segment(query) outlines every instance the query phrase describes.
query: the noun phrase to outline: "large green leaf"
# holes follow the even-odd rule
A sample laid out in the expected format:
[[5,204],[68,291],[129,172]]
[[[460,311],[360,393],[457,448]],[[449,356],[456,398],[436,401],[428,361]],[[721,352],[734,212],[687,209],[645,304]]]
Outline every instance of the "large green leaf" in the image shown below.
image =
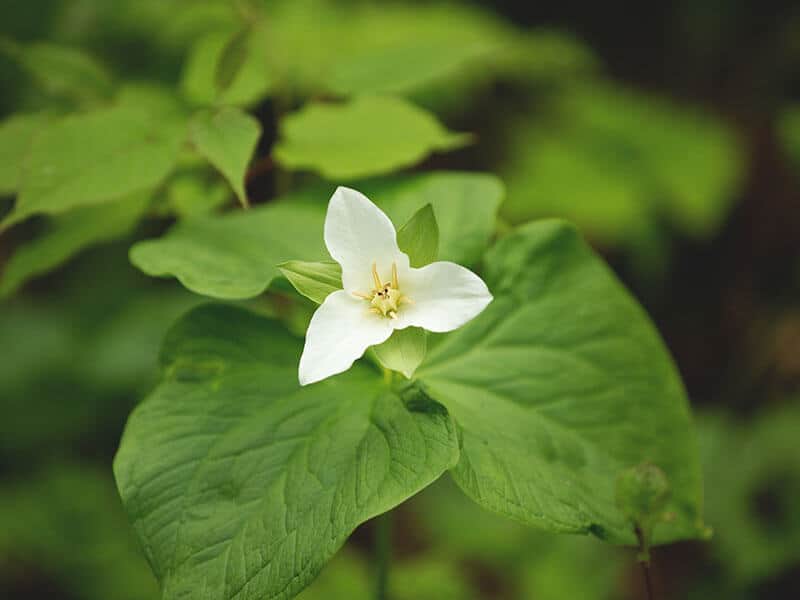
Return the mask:
[[261,126],[255,118],[234,107],[225,107],[213,113],[201,113],[193,120],[191,128],[191,139],[197,151],[201,154],[222,173],[231,185],[243,206],[249,206],[244,184],[245,174],[261,133]]
[[0,298],[10,295],[23,283],[30,278],[40,275],[59,265],[87,246],[121,237],[129,232],[144,212],[150,199],[150,193],[140,192],[112,204],[82,207],[56,217],[52,221],[49,228],[41,236],[22,246],[10,259],[3,270],[0,279]]
[[433,481],[458,460],[458,441],[454,424],[441,406],[421,396],[405,402],[389,390],[374,370],[359,364],[347,373],[317,385],[300,388],[296,377],[301,344],[273,321],[232,307],[210,305],[194,310],[171,331],[162,350],[163,382],[130,417],[113,467],[123,501],[163,588],[163,598],[233,599],[242,597],[288,599],[305,587],[358,524],[397,505]]
[[52,117],[44,113],[33,113],[27,114],[23,113],[12,116],[0,123],[0,195],[13,193],[17,190],[22,170],[22,164],[34,135],[44,127]]
[[[323,184],[310,187],[267,205],[220,218],[204,217],[183,221],[162,238],[138,243],[131,249],[131,261],[148,275],[177,277],[189,290],[213,297],[231,299],[251,297],[262,293],[279,273],[277,265],[290,260],[313,261],[330,260],[323,242],[324,203],[334,191],[334,185]],[[468,264],[475,262],[484,249],[494,227],[494,217],[503,192],[502,186],[496,178],[487,175],[460,173],[432,173],[418,176],[372,180],[357,186],[385,210],[396,225],[404,223],[418,210],[428,203],[432,204],[439,227],[439,259]]]
[[234,299],[253,297],[263,292],[279,273],[278,265],[289,260],[318,260],[327,257],[322,238],[324,210],[321,205],[298,202],[284,201],[223,217],[198,217],[179,223],[163,238],[138,243],[131,249],[130,258],[132,263],[150,276],[176,276],[185,287],[197,293],[219,298]]
[[673,492],[668,508],[676,518],[656,528],[655,535],[660,541],[696,537],[701,533],[699,464],[685,393],[665,347],[646,315],[572,228],[555,220],[528,225],[500,241],[487,257],[487,280],[496,298],[479,317],[461,329],[439,340],[417,373],[432,397],[446,405],[462,430],[462,458],[453,475],[467,494],[484,506],[521,521],[555,531],[592,533],[613,541],[633,542],[632,528],[614,503],[615,478],[623,469],[648,459],[666,472]]
[[184,134],[184,122],[176,116],[171,120],[155,117],[146,110],[128,106],[117,107],[82,115],[70,116],[44,130],[34,138],[25,163],[15,208],[1,225],[7,227],[37,213],[59,214],[80,206],[99,204],[123,198],[134,192],[152,188],[168,174],[175,162]]
[[468,135],[449,132],[432,114],[399,98],[372,96],[365,96],[337,104],[310,103],[297,112],[285,117],[281,124],[282,138],[274,150],[275,157],[285,168],[314,170],[327,178],[335,180],[350,179],[380,174],[415,164],[432,152],[450,150],[462,146],[470,140]]

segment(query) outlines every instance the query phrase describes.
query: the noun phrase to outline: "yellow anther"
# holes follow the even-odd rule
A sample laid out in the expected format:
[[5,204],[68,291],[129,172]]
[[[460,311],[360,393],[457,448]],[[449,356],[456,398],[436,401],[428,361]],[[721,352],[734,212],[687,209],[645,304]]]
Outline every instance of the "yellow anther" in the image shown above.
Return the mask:
[[397,312],[400,305],[404,303],[409,304],[413,303],[410,298],[401,294],[399,287],[399,280],[396,263],[392,263],[391,283],[382,283],[377,268],[377,263],[373,263],[372,268],[372,274],[375,287],[369,294],[357,291],[352,292],[353,296],[370,302],[370,312],[393,319],[397,319]]
[[374,262],[372,266],[372,273],[375,287],[375,291],[380,290],[383,286],[377,270],[377,264]]

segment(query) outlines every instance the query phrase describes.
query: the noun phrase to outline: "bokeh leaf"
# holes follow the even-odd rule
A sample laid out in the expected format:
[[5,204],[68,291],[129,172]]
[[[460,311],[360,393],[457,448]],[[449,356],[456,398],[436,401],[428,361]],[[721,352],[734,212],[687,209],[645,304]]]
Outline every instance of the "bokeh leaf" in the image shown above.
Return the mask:
[[436,479],[458,460],[458,441],[454,425],[442,407],[428,400],[409,408],[387,388],[373,370],[361,364],[335,379],[301,389],[297,382],[297,366],[301,345],[276,323],[237,308],[214,305],[198,308],[173,327],[162,350],[164,381],[131,416],[113,466],[123,501],[161,584],[164,599],[181,598],[202,588],[207,597],[232,599],[241,595],[288,599],[305,587],[358,524],[395,506]]
[[281,139],[274,151],[275,158],[286,168],[313,170],[330,179],[342,180],[381,174],[417,163],[431,152],[451,150],[469,143],[469,135],[452,133],[442,126],[432,114],[399,98],[372,96],[364,96],[338,104],[309,103],[297,112],[285,117],[281,124]]
[[0,278],[0,298],[8,296],[27,280],[42,274],[59,265],[87,246],[122,237],[130,231],[144,212],[150,200],[150,194],[146,192],[137,192],[129,197],[110,204],[81,207],[53,218],[49,228],[37,238],[19,248],[7,263]]
[[99,204],[118,200],[138,191],[152,188],[170,172],[177,158],[179,148],[184,136],[184,122],[176,117],[171,121],[151,116],[148,111],[126,106],[119,107],[68,117],[42,131],[33,141],[26,159],[16,204],[1,226],[7,227],[37,213],[58,214],[80,206]]
[[722,414],[704,414],[698,422],[706,483],[707,519],[714,530],[714,543],[712,550],[723,569],[726,585],[735,582],[740,586],[770,579],[800,560],[800,516],[795,509],[796,499],[800,493],[800,457],[796,451],[800,411],[792,398],[786,405],[768,409],[753,420],[739,421]]
[[232,107],[225,107],[213,113],[201,113],[194,118],[190,129],[192,142],[197,150],[201,154],[224,175],[234,190],[242,205],[246,207],[249,205],[244,185],[245,174],[261,133],[261,126],[257,120],[239,109]]
[[794,162],[796,169],[800,163],[800,106],[793,106],[783,111],[780,116],[778,124],[778,134],[783,146],[790,158]]
[[52,117],[44,113],[21,113],[12,116],[0,123],[0,195],[13,193],[17,191],[22,171],[23,160],[27,154],[27,150],[35,134],[45,127]]
[[615,478],[625,468],[648,459],[665,471],[673,491],[668,507],[676,518],[655,531],[660,542],[700,536],[700,468],[685,394],[670,357],[647,316],[571,228],[557,221],[544,221],[527,226],[502,239],[487,255],[487,281],[496,299],[474,321],[434,344],[417,375],[432,397],[447,406],[462,431],[462,459],[453,472],[456,481],[478,504],[512,518],[553,531],[592,533],[610,541],[633,543],[632,528],[614,503]]
[[[266,47],[266,32],[261,28],[253,28],[243,35],[240,29],[230,32],[212,32],[196,41],[184,66],[181,81],[181,89],[186,98],[195,104],[206,105],[222,104],[240,106],[249,106],[264,98],[274,85],[267,59],[269,53]],[[228,63],[233,58],[243,61],[237,65]],[[235,56],[231,54],[233,50],[245,53]]]
[[7,591],[6,584],[14,582],[14,566],[24,565],[25,569],[52,578],[74,597],[89,600],[104,600],[111,597],[121,600],[155,600],[158,596],[158,586],[128,526],[110,475],[106,469],[79,463],[55,463],[29,475],[25,480],[0,486],[0,586]]
[[6,39],[0,39],[0,50],[12,58],[26,71],[45,94],[58,98],[64,98],[82,105],[98,104],[110,97],[113,88],[111,77],[103,65],[80,49],[46,42],[39,42],[27,45],[21,45]]
[[589,235],[605,243],[618,244],[632,243],[652,223],[663,219],[689,236],[702,237],[712,234],[724,221],[733,202],[743,174],[743,157],[738,141],[729,128],[719,119],[696,109],[674,106],[662,100],[600,82],[572,87],[557,96],[554,111],[513,121],[509,131],[508,158],[499,171],[510,188],[503,214],[513,222],[522,222],[534,217],[560,217],[572,220]]

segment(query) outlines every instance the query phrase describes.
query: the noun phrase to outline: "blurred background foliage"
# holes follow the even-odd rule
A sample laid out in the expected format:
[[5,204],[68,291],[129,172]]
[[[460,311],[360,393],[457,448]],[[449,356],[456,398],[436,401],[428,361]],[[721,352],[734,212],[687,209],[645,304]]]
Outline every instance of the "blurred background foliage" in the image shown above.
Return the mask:
[[[223,164],[203,142],[202,121],[192,121],[193,153],[172,138],[194,111],[225,105],[246,108],[258,121],[229,123],[244,135],[259,125],[263,132],[246,175],[246,196],[257,205],[300,183],[368,177],[399,169],[457,168],[498,173],[507,187],[498,231],[533,218],[559,215],[575,222],[647,307],[674,353],[696,411],[706,476],[706,520],[716,531],[711,543],[680,543],[654,551],[656,585],[661,598],[790,598],[800,571],[800,455],[798,451],[800,358],[800,11],[788,1],[770,8],[746,0],[591,6],[575,2],[372,2],[365,0],[0,0],[0,215],[11,214],[23,171],[74,136],[101,139],[111,117],[145,146],[140,161],[116,165],[114,190],[100,186],[62,197],[62,205],[0,233],[0,592],[8,598],[148,599],[157,597],[155,582],[137,547],[113,486],[110,464],[126,415],[155,381],[159,340],[173,320],[198,300],[173,281],[148,279],[128,263],[131,243],[161,234],[173,221],[237,210],[236,164]],[[632,551],[605,547],[593,539],[547,535],[485,513],[456,493],[446,477],[395,512],[392,599],[638,598],[643,590]],[[301,598],[368,598],[372,526],[367,523]],[[277,286],[266,308],[288,320],[307,319],[307,309],[289,310]],[[143,190],[125,179],[132,163],[151,178]],[[92,161],[90,141],[71,147],[76,165]],[[309,151],[309,136],[327,149],[322,155]],[[419,147],[407,139],[410,128],[428,143]],[[390,119],[377,95],[393,97]],[[147,116],[133,128],[131,110]],[[379,126],[390,143],[374,141]]]

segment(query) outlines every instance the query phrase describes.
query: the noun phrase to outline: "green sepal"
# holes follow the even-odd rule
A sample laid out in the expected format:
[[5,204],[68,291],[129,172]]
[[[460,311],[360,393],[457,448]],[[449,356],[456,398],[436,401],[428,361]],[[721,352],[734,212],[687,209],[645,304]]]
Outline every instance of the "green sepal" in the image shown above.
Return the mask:
[[342,289],[341,268],[339,264],[333,261],[321,262],[312,262],[293,260],[279,264],[278,268],[295,289],[299,293],[317,304],[321,304],[330,293]]
[[397,371],[403,374],[406,378],[411,379],[414,373],[425,357],[427,346],[427,336],[424,329],[416,327],[409,327],[394,332],[388,340],[381,344],[373,347],[376,358],[382,366],[392,371]]
[[437,260],[439,240],[439,229],[432,205],[428,203],[418,210],[400,229],[397,234],[397,241],[400,249],[409,255],[411,267],[421,267]]

